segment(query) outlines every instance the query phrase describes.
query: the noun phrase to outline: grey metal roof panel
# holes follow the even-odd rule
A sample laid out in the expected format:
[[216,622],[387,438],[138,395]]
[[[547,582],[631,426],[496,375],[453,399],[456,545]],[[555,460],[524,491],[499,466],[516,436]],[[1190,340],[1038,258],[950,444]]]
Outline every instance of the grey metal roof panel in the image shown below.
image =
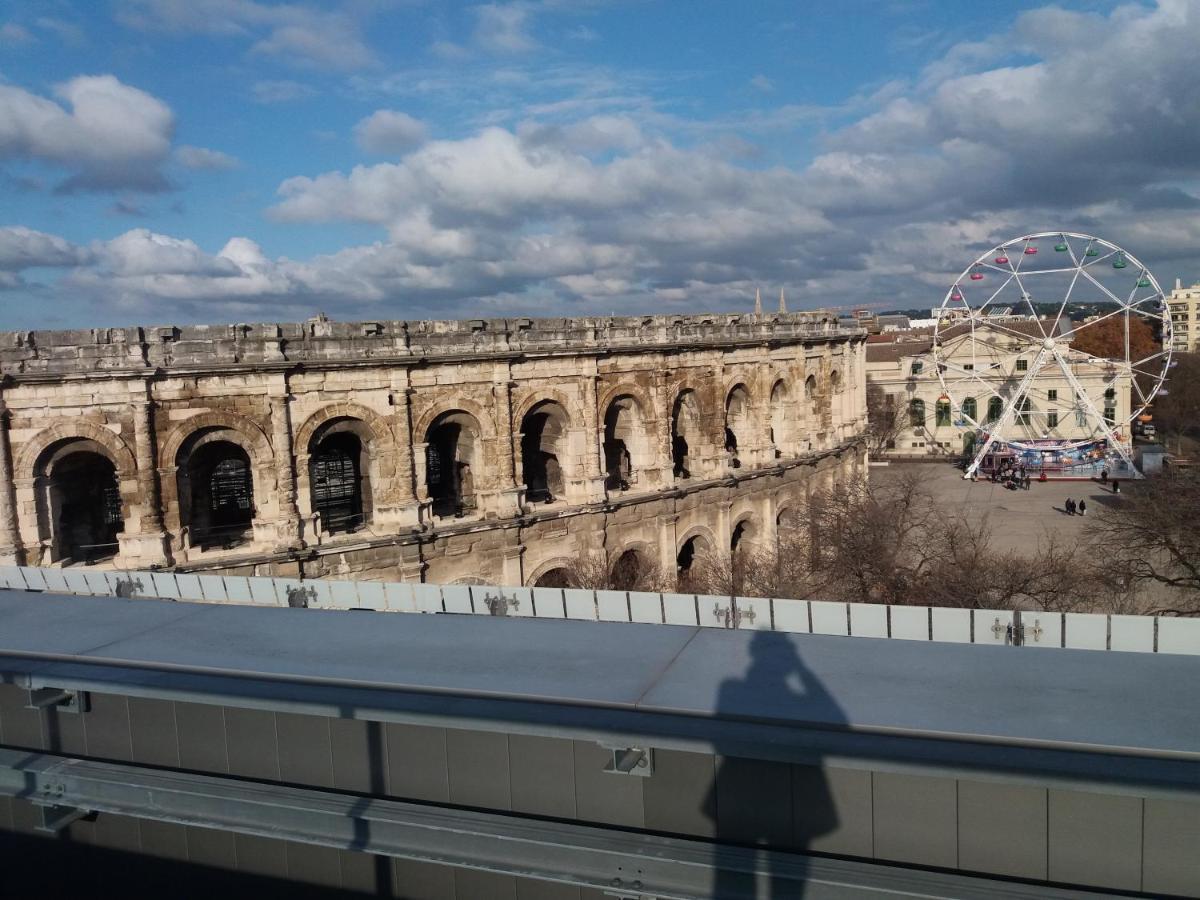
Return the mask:
[[[671,729],[711,734],[713,718],[795,741],[802,726],[922,739],[945,737],[1046,748],[1066,746],[1145,756],[1200,761],[1200,657],[1072,650],[1036,652],[1013,648],[599,622],[272,609],[0,592],[0,658],[0,671],[80,672],[93,662],[126,664],[103,675],[113,682],[205,684],[237,682],[234,689],[268,698],[313,698],[313,703],[360,705],[373,692],[375,704],[460,710],[475,716],[491,704],[505,716],[532,716],[531,705],[554,706],[537,712],[538,721],[603,722],[608,729],[636,730],[638,721],[679,719]],[[13,660],[13,651],[59,655],[58,661]],[[303,680],[280,685],[280,677]]]
[[568,621],[499,619],[480,616],[412,615],[281,608],[263,608],[0,592],[0,649],[74,654],[80,659],[153,663],[343,682],[359,682],[394,688],[612,705],[633,705],[697,629],[684,627],[633,628],[627,624],[589,622],[583,629]]

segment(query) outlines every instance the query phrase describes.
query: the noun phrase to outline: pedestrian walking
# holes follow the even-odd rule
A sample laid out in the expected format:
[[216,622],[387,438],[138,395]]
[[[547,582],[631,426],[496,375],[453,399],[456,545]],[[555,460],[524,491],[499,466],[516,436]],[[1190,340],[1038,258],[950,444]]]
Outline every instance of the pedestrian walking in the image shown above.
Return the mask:
[[1112,479],[1112,490],[1114,494],[1120,494],[1120,486],[1119,479]]
[[1109,476],[1108,475],[1107,469],[1103,469],[1100,475],[1100,477],[1102,484],[1107,485]]
[[1067,515],[1073,516],[1075,513],[1075,506],[1074,502],[1071,498],[1067,498],[1064,505],[1065,509]]
[[1086,512],[1087,506],[1085,500],[1081,499],[1079,502],[1078,507],[1079,514],[1082,516],[1086,516]]

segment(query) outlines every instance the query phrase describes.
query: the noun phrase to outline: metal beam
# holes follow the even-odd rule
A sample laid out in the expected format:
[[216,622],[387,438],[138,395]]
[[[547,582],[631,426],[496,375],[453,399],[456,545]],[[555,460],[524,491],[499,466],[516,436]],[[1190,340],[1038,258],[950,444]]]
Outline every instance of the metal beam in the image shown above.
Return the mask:
[[830,900],[874,895],[921,898],[1087,898],[1098,894],[977,877],[701,842],[585,825],[312,790],[224,777],[169,772],[130,765],[100,763],[48,754],[0,749],[0,792],[40,803],[234,832],[587,887],[615,896],[689,900],[711,896],[718,875],[725,899],[802,895],[809,900]]

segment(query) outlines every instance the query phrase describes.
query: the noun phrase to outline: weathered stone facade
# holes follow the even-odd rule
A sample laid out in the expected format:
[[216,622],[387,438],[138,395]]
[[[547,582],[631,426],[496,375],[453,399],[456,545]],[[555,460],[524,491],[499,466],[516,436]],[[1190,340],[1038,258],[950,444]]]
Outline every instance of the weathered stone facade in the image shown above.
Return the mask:
[[680,548],[694,537],[710,549],[729,548],[732,534],[767,545],[785,508],[817,483],[844,475],[864,462],[858,436],[865,423],[864,335],[803,314],[336,323],[322,317],[298,324],[164,327],[0,335],[3,411],[0,430],[0,559],[44,565],[168,566],[265,574],[533,584],[585,555],[613,563],[627,553],[672,574]]

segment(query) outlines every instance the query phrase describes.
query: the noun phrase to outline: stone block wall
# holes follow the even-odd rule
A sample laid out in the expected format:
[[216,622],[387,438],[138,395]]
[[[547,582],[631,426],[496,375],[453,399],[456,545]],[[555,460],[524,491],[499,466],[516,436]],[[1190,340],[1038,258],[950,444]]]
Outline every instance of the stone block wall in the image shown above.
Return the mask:
[[287,324],[140,327],[0,334],[0,559],[46,565],[164,566],[318,576],[530,583],[555,566],[588,553],[614,559],[630,549],[669,574],[681,544],[698,533],[719,549],[742,520],[755,542],[773,542],[777,513],[804,493],[816,472],[847,472],[863,464],[859,436],[865,424],[863,335],[805,314],[341,323],[322,318]]

